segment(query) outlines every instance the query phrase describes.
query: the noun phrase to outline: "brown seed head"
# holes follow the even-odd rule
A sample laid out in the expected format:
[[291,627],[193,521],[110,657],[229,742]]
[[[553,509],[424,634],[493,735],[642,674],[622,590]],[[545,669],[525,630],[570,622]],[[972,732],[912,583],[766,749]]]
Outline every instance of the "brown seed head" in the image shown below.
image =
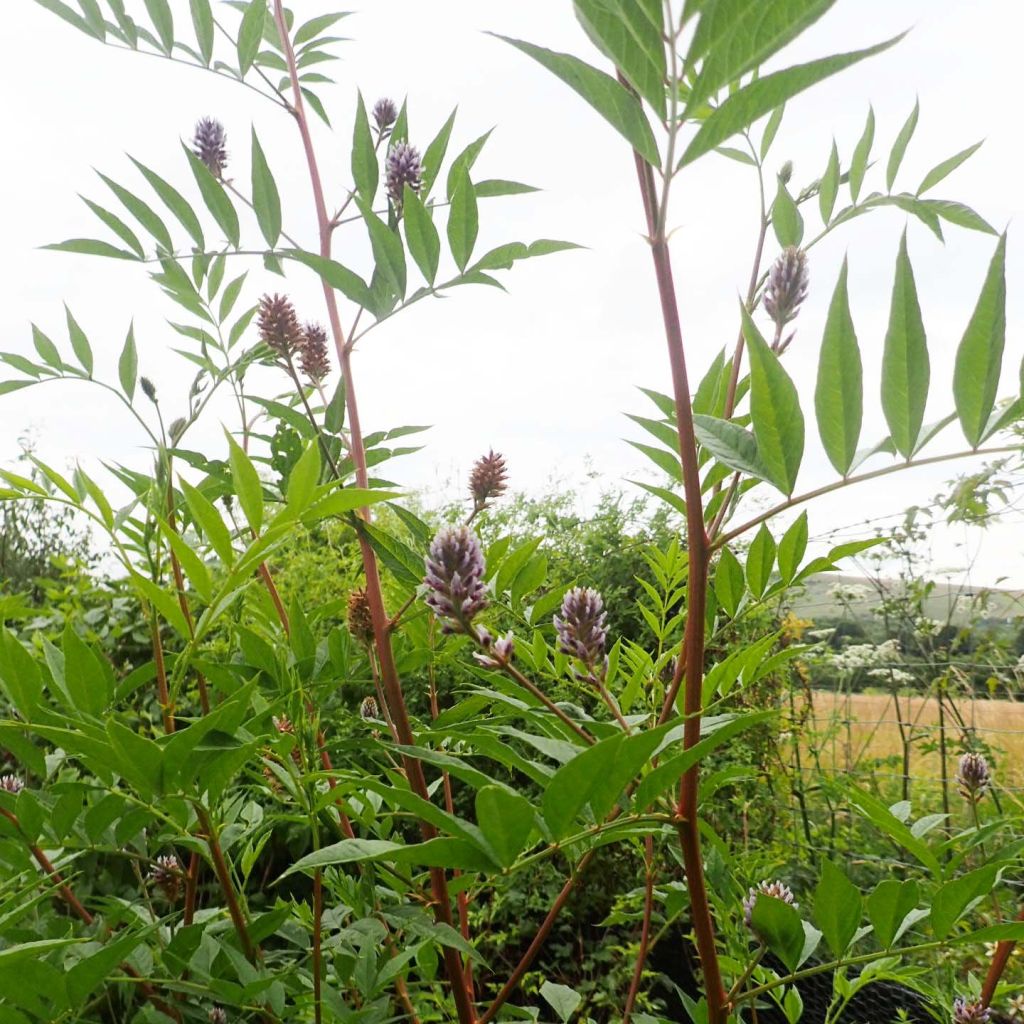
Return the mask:
[[306,323],[303,333],[303,340],[299,351],[301,371],[312,381],[318,383],[323,381],[330,372],[330,362],[328,352],[328,343],[326,331],[321,325],[314,323]]
[[261,340],[271,348],[279,357],[288,360],[301,350],[304,338],[294,307],[287,296],[275,295],[263,295],[259,303],[258,326]]
[[348,599],[347,624],[351,634],[356,640],[365,645],[369,645],[373,640],[373,620],[367,595],[365,589],[357,588],[350,593]]
[[474,464],[470,477],[470,490],[474,503],[474,511],[479,511],[485,508],[488,502],[501,496],[507,489],[507,472],[505,460],[502,455],[491,450],[487,455],[482,457]]

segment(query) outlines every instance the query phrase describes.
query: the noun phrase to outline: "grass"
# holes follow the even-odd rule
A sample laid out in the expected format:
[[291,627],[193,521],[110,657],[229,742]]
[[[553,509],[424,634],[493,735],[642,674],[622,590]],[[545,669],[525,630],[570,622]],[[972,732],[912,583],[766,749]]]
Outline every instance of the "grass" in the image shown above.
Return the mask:
[[[904,722],[904,732],[912,737],[909,770],[912,786],[922,782],[936,786],[941,778],[939,708],[936,698],[898,696],[899,713],[891,694],[865,694],[840,695],[825,691],[814,691],[808,730],[817,734],[813,741],[822,770],[831,771],[873,770],[879,779],[896,783],[902,776],[903,746],[899,722]],[[1024,701],[956,699],[946,705],[947,776],[955,775],[957,758],[966,749],[975,749],[989,756],[999,790],[1024,790]],[[810,753],[810,743],[805,745],[805,759]]]

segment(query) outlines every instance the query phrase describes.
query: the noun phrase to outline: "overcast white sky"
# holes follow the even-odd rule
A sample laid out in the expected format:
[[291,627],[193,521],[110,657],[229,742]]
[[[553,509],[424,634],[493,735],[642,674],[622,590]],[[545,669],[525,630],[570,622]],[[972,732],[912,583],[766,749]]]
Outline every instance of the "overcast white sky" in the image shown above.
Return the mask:
[[[349,182],[347,149],[355,95],[409,97],[411,142],[425,146],[454,105],[460,108],[452,145],[457,150],[491,126],[497,126],[476,167],[477,176],[515,178],[544,188],[539,194],[482,201],[480,251],[500,242],[548,237],[572,239],[589,249],[524,263],[504,278],[511,294],[475,287],[417,307],[369,335],[355,362],[366,430],[411,423],[433,423],[425,451],[392,466],[389,476],[438,498],[458,496],[471,460],[492,445],[507,455],[515,485],[536,492],[581,481],[591,467],[609,488],[648,474],[644,459],[621,439],[640,436],[623,414],[650,411],[637,385],[669,391],[665,349],[630,153],[619,137],[567,88],[485,29],[594,57],[566,1],[373,0],[342,26],[353,40],[331,72],[339,84],[322,92],[339,134],[319,133],[322,168],[336,198]],[[112,378],[129,319],[135,319],[142,371],[157,380],[168,420],[183,411],[190,370],[168,350],[180,341],[164,321],[179,316],[136,265],[41,251],[38,246],[69,237],[104,233],[76,195],[115,205],[93,168],[133,187],[140,182],[125,153],[130,153],[191,194],[191,178],[177,144],[201,115],[225,122],[240,179],[247,180],[249,123],[256,125],[281,189],[286,229],[315,249],[307,178],[293,125],[282,112],[241,87],[158,59],[105,49],[27,0],[9,0],[5,14],[9,92],[0,117],[8,155],[2,166],[5,244],[0,251],[2,349],[31,352],[30,321],[64,340],[62,301],[68,302],[96,348],[98,371]],[[833,135],[845,165],[860,134],[869,102],[877,115],[876,157],[881,160],[918,95],[922,117],[896,186],[913,190],[933,164],[984,137],[983,149],[932,194],[969,203],[1001,230],[1022,208],[1019,54],[1024,8],[1015,0],[840,0],[835,9],[783,55],[791,62],[866,45],[912,27],[905,42],[790,103],[768,169],[792,159],[798,187],[822,174]],[[685,172],[674,189],[673,254],[693,375],[736,336],[736,297],[748,276],[758,212],[753,170],[712,155]],[[851,293],[870,394],[876,394],[895,248],[906,217],[888,210],[854,222],[812,253],[812,289],[787,363],[806,397],[808,415],[823,318],[843,253],[849,253]],[[18,435],[30,427],[43,457],[57,464],[104,459],[142,466],[148,457],[130,421],[95,388],[58,383],[0,398],[0,461],[14,457]],[[929,420],[949,411],[952,358],[995,243],[991,237],[949,226],[945,248],[915,221],[909,237],[934,364]],[[936,571],[972,566],[973,581],[1024,586],[1020,517],[985,536],[960,529],[934,531],[933,554]],[[811,534],[844,528],[928,499],[953,471],[919,471],[850,490],[812,508]],[[1020,360],[1024,263],[1010,231],[1008,353],[1003,392],[1011,390]],[[826,482],[831,476],[811,422],[799,489]],[[322,300],[308,274],[288,285],[304,317],[322,317]],[[362,239],[341,235],[336,256],[360,269]],[[282,285],[254,265],[249,298]],[[864,442],[884,435],[874,398],[865,421]],[[334,8],[317,0],[295,0],[300,19]],[[177,20],[188,30],[187,0],[170,0]],[[956,445],[953,429],[934,451]]]

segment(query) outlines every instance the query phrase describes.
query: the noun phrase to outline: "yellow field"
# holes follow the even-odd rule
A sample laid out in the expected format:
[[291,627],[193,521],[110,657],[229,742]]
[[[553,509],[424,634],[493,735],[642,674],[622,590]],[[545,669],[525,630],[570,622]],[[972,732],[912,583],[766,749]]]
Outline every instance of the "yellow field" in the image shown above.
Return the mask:
[[[902,746],[899,723],[902,719],[904,731],[913,736],[909,773],[913,781],[934,781],[940,778],[940,757],[936,748],[939,741],[939,708],[935,699],[899,697],[899,713],[890,695],[855,694],[838,698],[832,693],[814,691],[812,721],[817,730],[826,734],[816,746],[821,769],[842,771],[867,767],[875,759],[891,757],[899,759],[877,767],[877,773],[894,781],[902,774]],[[983,743],[992,748],[997,784],[1008,789],[1024,788],[1024,702],[979,699],[955,701],[955,711],[963,723],[946,706],[947,773],[955,775],[957,755],[964,749],[962,739],[965,729],[976,737],[975,743]],[[805,769],[811,770],[813,764],[805,743]]]

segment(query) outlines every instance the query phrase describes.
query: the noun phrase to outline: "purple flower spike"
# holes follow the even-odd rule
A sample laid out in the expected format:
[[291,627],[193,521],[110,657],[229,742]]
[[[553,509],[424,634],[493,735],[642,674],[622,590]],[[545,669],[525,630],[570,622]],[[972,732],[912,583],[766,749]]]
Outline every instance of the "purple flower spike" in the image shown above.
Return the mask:
[[200,120],[196,126],[193,139],[193,149],[195,154],[218,179],[222,179],[228,160],[226,145],[226,133],[223,125],[215,119],[207,117]]
[[483,579],[485,565],[480,543],[474,533],[466,526],[442,528],[432,542],[425,562],[426,568],[425,584],[429,591],[425,599],[427,604],[443,622],[444,632],[468,632],[471,621],[487,604],[486,591]]
[[954,1000],[953,1009],[953,1018],[954,1024],[989,1024],[991,1012],[980,1000],[969,1002],[960,996]]
[[423,165],[419,150],[400,139],[392,145],[387,155],[385,167],[387,192],[396,210],[401,211],[403,201],[404,185],[408,185],[413,192],[419,193],[422,183]]
[[398,111],[396,105],[390,98],[385,97],[378,100],[375,104],[372,111],[372,115],[379,131],[382,135],[388,131],[398,118]]
[[591,668],[602,659],[605,653],[607,634],[603,600],[599,592],[593,589],[576,587],[568,591],[563,598],[560,616],[555,616],[553,621],[558,635],[560,650],[567,655],[577,658]]
[[778,880],[770,882],[764,879],[757,887],[750,887],[747,898],[743,900],[744,920],[748,928],[752,928],[752,918],[753,910],[759,896],[763,895],[780,900],[794,907],[798,907],[792,890],[785,884]]
[[980,800],[991,786],[991,776],[988,764],[984,756],[980,754],[970,752],[963,754],[959,761],[955,780],[962,796],[973,801]]

